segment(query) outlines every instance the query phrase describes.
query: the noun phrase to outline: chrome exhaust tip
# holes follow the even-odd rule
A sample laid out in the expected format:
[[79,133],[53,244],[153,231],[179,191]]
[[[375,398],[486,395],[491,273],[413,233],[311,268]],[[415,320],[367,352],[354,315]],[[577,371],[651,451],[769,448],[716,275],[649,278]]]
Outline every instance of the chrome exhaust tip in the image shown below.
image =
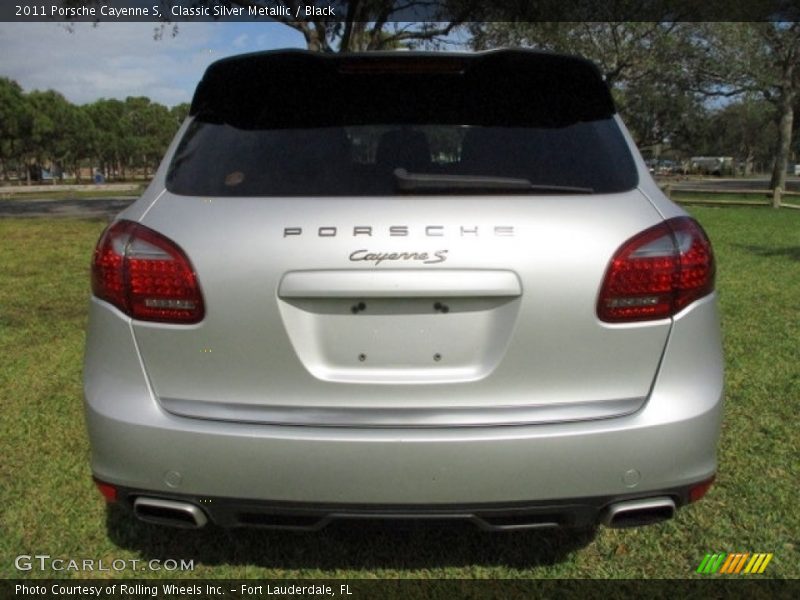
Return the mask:
[[182,528],[197,529],[204,527],[207,523],[208,519],[204,511],[191,503],[153,498],[137,497],[133,505],[134,513],[137,518],[145,522]]
[[671,519],[675,515],[676,507],[672,498],[668,497],[655,497],[621,502],[610,505],[604,512],[602,519],[603,524],[610,527],[619,528],[644,526]]

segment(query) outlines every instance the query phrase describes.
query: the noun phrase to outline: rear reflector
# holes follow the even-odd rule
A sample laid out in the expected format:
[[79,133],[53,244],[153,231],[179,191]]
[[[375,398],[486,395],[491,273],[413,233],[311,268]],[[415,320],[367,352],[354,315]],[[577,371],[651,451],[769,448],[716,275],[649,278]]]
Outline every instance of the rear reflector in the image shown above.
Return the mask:
[[99,480],[95,479],[94,481],[98,489],[108,503],[113,503],[117,501],[117,491],[116,487],[110,484],[103,482]]
[[92,267],[92,290],[95,296],[107,301],[135,319],[172,323],[197,323],[204,317],[204,304],[195,272],[185,253],[172,241],[158,233],[138,223],[122,220],[109,226],[99,240],[94,256]]
[[706,495],[709,490],[713,484],[715,480],[715,476],[712,476],[711,478],[692,487],[689,492],[689,502],[695,502],[699,500]]
[[608,267],[598,300],[597,309],[598,317],[605,322],[627,322],[667,318],[672,316],[694,301],[712,292],[714,288],[715,263],[710,242],[699,224],[689,217],[679,217],[668,220],[642,232],[629,240],[616,252]]

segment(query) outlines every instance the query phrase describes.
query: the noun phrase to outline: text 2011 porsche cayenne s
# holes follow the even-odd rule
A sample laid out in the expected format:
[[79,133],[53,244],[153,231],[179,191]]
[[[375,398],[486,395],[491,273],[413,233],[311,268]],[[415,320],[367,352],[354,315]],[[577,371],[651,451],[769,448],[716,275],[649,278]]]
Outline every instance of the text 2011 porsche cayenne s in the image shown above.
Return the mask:
[[113,222],[100,238],[93,258],[91,311],[85,361],[85,402],[94,476],[104,496],[128,506],[142,520],[166,524],[316,528],[345,517],[462,518],[488,529],[559,526],[638,525],[663,519],[704,494],[714,478],[723,386],[713,251],[702,228],[659,191],[616,112],[608,89],[594,65],[580,58],[515,50],[474,54],[392,53],[323,55],[300,51],[267,52],[225,59],[210,65],[197,89],[187,118],[145,194]]

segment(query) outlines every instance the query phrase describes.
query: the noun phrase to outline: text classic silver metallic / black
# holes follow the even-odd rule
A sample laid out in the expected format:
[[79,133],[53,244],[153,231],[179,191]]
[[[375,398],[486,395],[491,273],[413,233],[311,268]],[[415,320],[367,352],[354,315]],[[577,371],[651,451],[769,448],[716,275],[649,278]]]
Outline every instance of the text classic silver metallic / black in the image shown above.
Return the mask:
[[290,50],[235,56],[210,65],[196,91],[190,111],[146,193],[104,231],[93,257],[90,319],[85,358],[85,405],[96,483],[107,499],[121,503],[142,520],[176,526],[259,526],[314,529],[347,517],[462,518],[486,529],[643,525],[671,517],[677,508],[702,497],[713,481],[722,404],[723,373],[712,248],[701,227],[659,191],[615,110],[609,90],[593,64],[580,58],[521,50],[501,50],[475,54],[387,53],[328,55]]

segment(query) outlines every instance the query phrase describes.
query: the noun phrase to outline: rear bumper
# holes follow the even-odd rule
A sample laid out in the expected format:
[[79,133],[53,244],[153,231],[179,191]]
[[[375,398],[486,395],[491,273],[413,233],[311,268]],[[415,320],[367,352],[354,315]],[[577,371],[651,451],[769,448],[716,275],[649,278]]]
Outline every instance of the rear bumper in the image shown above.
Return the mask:
[[[176,416],[163,410],[148,387],[128,324],[110,309],[94,304],[86,358],[85,385],[86,416],[92,449],[92,469],[97,478],[121,487],[123,499],[145,493],[169,499],[187,499],[203,507],[215,522],[228,525],[242,524],[240,514],[309,513],[315,526],[341,513],[356,516],[382,514],[416,515],[420,517],[458,515],[490,524],[506,514],[537,514],[565,526],[595,523],[604,507],[617,500],[667,494],[683,505],[689,486],[713,476],[722,405],[722,362],[714,296],[696,304],[677,318],[654,386],[646,405],[634,414],[612,419],[542,425],[414,429],[283,426],[212,421]],[[120,344],[127,334],[132,343]]]
[[[664,517],[649,512],[632,523],[637,525],[646,524],[671,517],[675,508],[689,503],[691,485],[644,495],[632,494],[610,497],[599,497],[540,502],[488,504],[422,505],[333,504],[256,501],[245,499],[157,493],[127,488],[117,488],[117,501],[144,521],[180,527],[201,528],[209,521],[226,528],[253,527],[301,531],[317,531],[334,522],[365,520],[385,521],[422,520],[439,523],[457,521],[470,523],[485,531],[506,531],[563,527],[574,528],[591,528],[601,523],[614,526],[630,526],[623,521],[613,522],[622,511],[656,503],[669,509]],[[149,504],[156,510],[144,510],[143,504]],[[193,518],[178,509],[191,511]],[[173,512],[163,511],[164,506],[172,508]]]
[[392,505],[506,503],[631,495],[691,485],[712,475],[716,469],[714,450],[718,417],[715,411],[667,426],[633,427],[637,417],[615,419],[611,422],[467,431],[338,431],[227,424],[221,426],[163,415],[160,427],[115,421],[90,410],[88,417],[93,453],[92,470],[99,479],[128,488],[171,495],[182,494],[215,499],[230,498],[295,502]]

